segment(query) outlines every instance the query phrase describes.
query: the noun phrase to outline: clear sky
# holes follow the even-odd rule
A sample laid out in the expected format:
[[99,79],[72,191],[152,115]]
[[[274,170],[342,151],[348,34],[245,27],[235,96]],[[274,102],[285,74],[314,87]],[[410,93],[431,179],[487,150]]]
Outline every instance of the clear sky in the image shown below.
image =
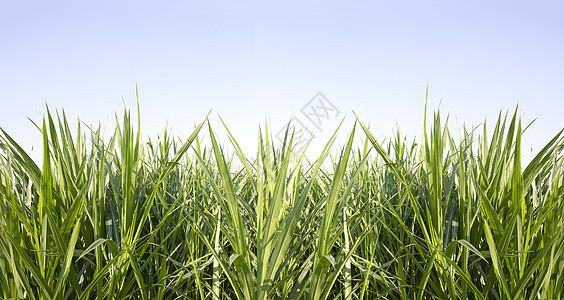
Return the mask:
[[[216,131],[223,131],[217,115],[221,116],[246,149],[254,148],[258,126],[267,119],[274,134],[292,117],[303,123],[317,135],[314,143],[321,143],[346,115],[343,135],[352,129],[353,111],[381,138],[391,136],[397,125],[411,138],[421,133],[426,88],[429,84],[429,107],[449,114],[452,132],[462,125],[477,125],[486,118],[493,123],[500,110],[512,112],[519,103],[519,112],[525,122],[538,118],[524,138],[527,149],[536,151],[564,126],[564,1],[552,1],[239,1],[0,1],[0,125],[27,148],[40,149],[40,134],[27,119],[40,120],[47,102],[52,110],[64,108],[68,117],[93,124],[110,120],[126,106],[135,109],[135,84],[139,86],[143,132],[153,137],[168,125],[178,137],[186,137],[209,110],[213,108],[211,121]],[[301,113],[316,107],[310,101],[319,91],[325,96],[328,117],[317,127]]]

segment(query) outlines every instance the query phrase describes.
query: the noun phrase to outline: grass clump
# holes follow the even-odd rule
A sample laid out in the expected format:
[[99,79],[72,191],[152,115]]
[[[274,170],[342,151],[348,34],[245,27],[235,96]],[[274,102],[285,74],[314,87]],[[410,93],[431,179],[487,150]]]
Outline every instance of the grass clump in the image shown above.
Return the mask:
[[[258,157],[250,161],[225,125],[233,151],[226,154],[208,121],[210,148],[199,145],[207,118],[198,124],[188,139],[179,143],[166,132],[156,140],[145,143],[127,111],[107,141],[102,138],[100,128],[72,134],[64,113],[53,116],[48,110],[41,128],[44,152],[40,168],[7,132],[0,134],[0,295],[6,299],[330,299],[560,299],[564,297],[564,191],[562,150],[564,145],[561,131],[523,169],[521,159],[522,124],[515,112],[511,118],[500,115],[492,132],[464,131],[462,137],[455,141],[437,113],[430,124],[425,123],[420,144],[408,143],[400,134],[382,145],[359,119],[333,161],[328,160],[338,129],[316,159],[310,160],[294,149],[296,137],[287,130],[283,144],[274,148],[268,128],[258,133]],[[363,145],[354,146],[355,135],[364,139]]]

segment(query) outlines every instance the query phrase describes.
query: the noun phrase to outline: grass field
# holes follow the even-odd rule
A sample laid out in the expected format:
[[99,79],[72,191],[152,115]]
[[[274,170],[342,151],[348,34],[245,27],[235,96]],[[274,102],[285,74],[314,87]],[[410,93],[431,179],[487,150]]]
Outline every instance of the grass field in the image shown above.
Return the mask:
[[[395,299],[564,299],[564,223],[563,139],[561,131],[525,166],[521,161],[521,138],[525,127],[516,114],[501,115],[491,128],[462,129],[461,138],[452,136],[438,113],[424,123],[423,134],[413,144],[399,134],[382,144],[359,119],[341,149],[333,146],[338,129],[316,158],[293,150],[296,138],[288,131],[284,143],[276,144],[267,128],[258,134],[258,159],[248,160],[226,125],[213,128],[205,117],[186,141],[172,138],[166,131],[156,140],[144,141],[139,126],[126,111],[110,137],[103,140],[100,128],[71,131],[64,113],[47,113],[42,123],[37,124],[43,135],[43,160],[40,167],[3,129],[0,138],[0,297],[7,299]],[[227,133],[230,141],[222,148],[216,139],[216,130]],[[354,138],[364,141],[362,145],[353,144]]]

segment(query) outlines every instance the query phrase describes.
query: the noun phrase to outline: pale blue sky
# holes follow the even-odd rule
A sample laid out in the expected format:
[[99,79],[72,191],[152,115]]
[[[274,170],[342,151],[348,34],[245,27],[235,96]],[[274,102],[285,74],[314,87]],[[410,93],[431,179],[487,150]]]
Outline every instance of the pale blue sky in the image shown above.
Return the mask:
[[177,136],[185,137],[191,132],[193,123],[201,120],[211,108],[215,131],[223,131],[216,115],[221,116],[246,149],[253,149],[260,122],[268,119],[275,134],[293,115],[307,123],[300,110],[319,90],[339,109],[340,115],[327,121],[316,132],[314,144],[323,142],[342,117],[347,116],[343,134],[352,129],[353,110],[382,138],[390,136],[398,124],[409,137],[420,134],[427,83],[429,87],[429,107],[451,115],[451,130],[456,131],[457,124],[476,125],[485,118],[493,122],[500,110],[512,111],[518,103],[524,122],[539,118],[524,138],[527,149],[537,150],[564,126],[564,13],[564,1],[373,1],[369,2],[335,1],[253,1],[249,2],[201,1],[1,1],[0,7],[0,125],[28,148],[41,146],[39,134],[27,119],[41,120],[45,102],[53,109],[64,108],[68,117],[95,124],[110,119],[126,105],[133,109],[135,104],[135,83],[139,86],[143,131],[153,137],[168,123]]

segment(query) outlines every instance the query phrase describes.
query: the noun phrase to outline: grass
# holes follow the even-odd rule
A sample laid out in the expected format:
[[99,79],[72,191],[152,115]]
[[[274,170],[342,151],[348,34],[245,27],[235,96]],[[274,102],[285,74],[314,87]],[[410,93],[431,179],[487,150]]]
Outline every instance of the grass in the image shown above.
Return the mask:
[[[524,130],[518,115],[499,116],[492,133],[486,127],[463,131],[462,137],[455,140],[437,112],[430,123],[425,122],[420,143],[409,142],[399,134],[382,145],[361,120],[357,120],[342,149],[333,149],[338,129],[314,161],[294,149],[297,138],[288,130],[283,143],[275,148],[267,125],[258,135],[258,158],[250,161],[224,123],[232,151],[220,146],[206,116],[186,141],[179,142],[164,132],[156,141],[142,142],[139,121],[135,126],[127,110],[108,140],[103,140],[100,128],[71,133],[65,113],[51,114],[48,109],[44,121],[37,126],[42,132],[44,150],[40,168],[5,130],[0,136],[0,296],[6,299],[423,299],[564,299],[564,220],[563,139],[561,131],[523,168],[521,160],[521,138]],[[202,127],[208,126],[210,147],[201,147]],[[364,140],[360,147],[353,144],[355,137]]]

